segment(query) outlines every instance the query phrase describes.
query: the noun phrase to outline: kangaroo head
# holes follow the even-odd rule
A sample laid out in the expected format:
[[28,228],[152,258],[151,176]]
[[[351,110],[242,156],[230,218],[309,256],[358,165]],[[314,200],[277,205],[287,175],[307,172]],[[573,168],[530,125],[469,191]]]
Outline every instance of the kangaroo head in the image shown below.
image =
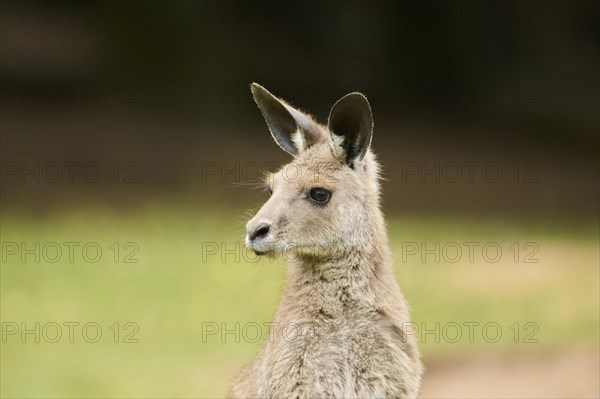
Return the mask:
[[246,245],[258,254],[271,253],[280,253],[290,250],[295,254],[317,256],[330,256],[337,251],[347,251],[349,247],[362,248],[368,241],[378,217],[373,217],[374,211],[379,209],[378,166],[369,148],[372,136],[373,122],[370,106],[366,98],[360,93],[350,93],[336,102],[331,109],[327,126],[319,124],[308,115],[294,108],[254,82],[251,87],[252,94],[267,123],[273,139],[285,151],[295,158],[277,172],[268,176],[267,181],[271,197],[247,224]]

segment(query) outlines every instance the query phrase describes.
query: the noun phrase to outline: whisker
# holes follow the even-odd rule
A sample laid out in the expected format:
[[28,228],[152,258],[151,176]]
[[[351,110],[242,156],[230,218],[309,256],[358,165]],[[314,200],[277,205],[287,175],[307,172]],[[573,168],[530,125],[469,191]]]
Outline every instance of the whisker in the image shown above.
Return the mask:
[[247,187],[256,188],[260,188],[264,187],[264,181],[261,179],[256,179],[258,180],[237,181],[227,183],[231,186],[235,188],[242,187],[246,188]]

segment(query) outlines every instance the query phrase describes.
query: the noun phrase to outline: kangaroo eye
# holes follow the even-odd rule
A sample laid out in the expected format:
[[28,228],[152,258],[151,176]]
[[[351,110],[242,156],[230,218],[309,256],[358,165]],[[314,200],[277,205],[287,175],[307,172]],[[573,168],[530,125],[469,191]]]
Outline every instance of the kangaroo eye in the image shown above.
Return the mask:
[[331,192],[325,189],[321,188],[313,188],[309,190],[309,194],[310,200],[319,205],[324,205],[328,203],[331,197]]

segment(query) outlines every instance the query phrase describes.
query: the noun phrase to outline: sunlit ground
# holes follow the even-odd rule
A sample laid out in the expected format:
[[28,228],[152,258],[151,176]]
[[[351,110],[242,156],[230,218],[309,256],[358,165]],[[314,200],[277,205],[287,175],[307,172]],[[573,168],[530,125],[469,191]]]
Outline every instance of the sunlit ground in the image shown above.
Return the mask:
[[[51,216],[33,217],[5,210],[2,214],[1,316],[2,320],[1,397],[223,397],[234,375],[252,358],[259,345],[258,339],[268,337],[266,326],[274,312],[285,272],[285,262],[266,258],[259,260],[241,250],[244,212],[237,210],[202,209],[198,207],[158,205],[120,212],[95,209],[55,213]],[[414,330],[431,373],[452,373],[453,382],[474,383],[469,374],[456,376],[456,371],[434,366],[445,359],[467,359],[498,354],[509,359],[552,353],[567,353],[564,362],[569,368],[570,350],[598,357],[599,260],[597,228],[569,224],[503,223],[497,220],[475,221],[447,218],[397,218],[389,220],[390,239],[395,257],[396,274],[411,305]],[[73,247],[73,259],[69,258],[68,245]],[[56,246],[62,247],[62,255],[57,255]]]

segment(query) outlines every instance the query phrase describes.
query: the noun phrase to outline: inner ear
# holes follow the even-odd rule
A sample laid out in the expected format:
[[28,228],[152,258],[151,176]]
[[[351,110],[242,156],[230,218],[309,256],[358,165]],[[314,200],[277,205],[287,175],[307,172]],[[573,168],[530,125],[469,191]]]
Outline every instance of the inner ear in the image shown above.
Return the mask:
[[309,116],[291,106],[284,101],[276,97],[260,85],[253,83],[251,86],[253,97],[259,108],[268,126],[273,138],[282,149],[291,155],[295,156],[304,150],[322,139],[323,135],[318,124]]
[[359,93],[350,93],[339,100],[335,103],[330,112],[328,126],[330,133],[340,137],[344,140],[341,145],[345,154],[345,162],[352,167],[363,159],[371,143],[373,128],[373,120],[370,106],[365,96]]

